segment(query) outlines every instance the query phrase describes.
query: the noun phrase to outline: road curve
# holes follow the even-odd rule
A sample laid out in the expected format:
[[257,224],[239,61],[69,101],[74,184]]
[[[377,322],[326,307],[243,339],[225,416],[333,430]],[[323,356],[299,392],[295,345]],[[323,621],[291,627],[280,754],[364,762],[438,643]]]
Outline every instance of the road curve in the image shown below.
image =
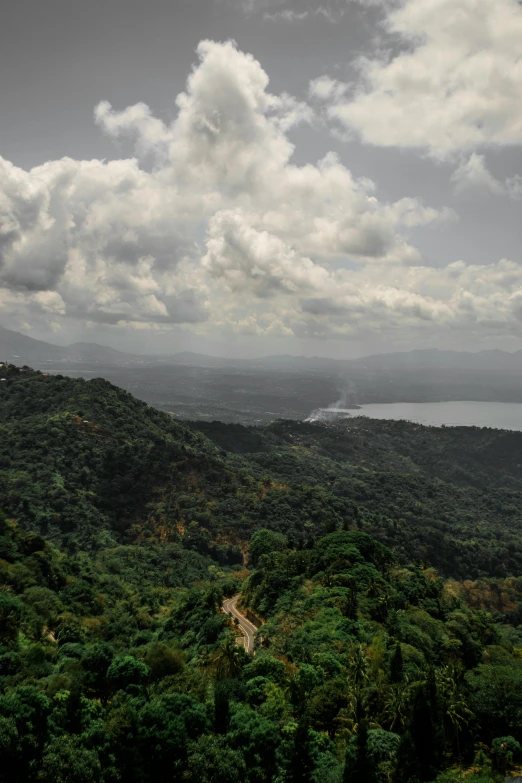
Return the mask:
[[255,636],[254,635],[257,630],[254,624],[249,621],[236,607],[237,602],[240,596],[239,594],[223,601],[223,609],[225,613],[237,619],[240,627],[245,637],[245,651],[250,654],[253,653]]

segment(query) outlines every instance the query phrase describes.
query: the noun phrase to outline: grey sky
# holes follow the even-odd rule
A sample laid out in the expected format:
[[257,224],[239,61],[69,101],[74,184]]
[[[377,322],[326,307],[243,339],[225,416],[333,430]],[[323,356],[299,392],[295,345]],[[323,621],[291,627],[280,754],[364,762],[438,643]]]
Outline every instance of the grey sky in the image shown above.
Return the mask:
[[[366,16],[357,5],[347,9],[350,14],[334,24],[319,16],[300,24],[266,20],[262,13],[241,13],[242,4],[222,0],[46,0],[16,0],[3,14],[0,36],[0,70],[4,77],[2,93],[1,131],[2,156],[25,168],[66,154],[79,158],[115,156],[114,142],[109,144],[92,122],[93,107],[104,98],[119,108],[141,101],[148,103],[160,117],[171,120],[174,115],[174,98],[183,89],[200,40],[207,38],[218,40],[235,39],[242,50],[253,53],[269,73],[272,90],[277,93],[284,90],[305,98],[309,79],[334,67],[339,68],[344,77],[348,51],[355,53],[371,31]],[[264,8],[276,11],[277,3],[265,3]],[[304,0],[295,7],[314,6]]]
[[[0,319],[3,325],[59,342],[87,338],[128,349],[163,351],[173,347],[221,353],[300,353],[345,356],[404,347],[522,348],[521,204],[522,200],[522,104],[513,85],[520,83],[516,32],[522,29],[522,10],[515,0],[500,0],[493,11],[484,0],[484,27],[441,28],[447,0],[406,0],[400,3],[243,0],[89,0],[16,0],[3,13],[0,35],[1,110],[0,115],[0,157],[14,165],[0,177],[0,227],[7,239],[0,246]],[[204,117],[219,118],[219,155],[189,130]],[[310,192],[295,180],[295,166],[315,165],[329,152],[337,153],[341,169],[309,170]],[[192,66],[198,66],[183,128],[175,98],[185,90]],[[78,161],[129,160],[137,153],[140,164],[125,163],[129,171],[80,166]],[[268,94],[294,97],[266,107],[258,81],[263,70],[270,79]],[[237,42],[237,57],[230,49],[195,50],[202,40]],[[256,100],[252,116],[235,115],[239,91],[242,101]],[[483,64],[477,44],[491,63],[487,93],[480,85]],[[22,176],[19,172],[67,157],[72,161]],[[146,103],[150,113],[130,116],[126,108]],[[464,60],[476,68],[477,79],[458,69]],[[263,163],[282,154],[269,178]],[[100,112],[96,124],[92,113],[101,100],[112,104]],[[289,140],[296,146],[289,163],[282,150]],[[465,14],[470,12],[470,0],[452,0]],[[252,54],[261,66],[256,71],[242,52]],[[328,76],[313,95],[309,83]],[[365,55],[373,66],[353,67]],[[374,191],[356,181],[372,179]],[[459,110],[469,104],[469,117]]]

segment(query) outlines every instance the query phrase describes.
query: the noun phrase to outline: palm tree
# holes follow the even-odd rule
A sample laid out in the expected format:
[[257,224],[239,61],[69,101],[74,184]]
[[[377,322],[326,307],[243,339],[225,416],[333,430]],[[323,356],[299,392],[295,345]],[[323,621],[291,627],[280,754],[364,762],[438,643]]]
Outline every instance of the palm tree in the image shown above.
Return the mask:
[[357,726],[363,717],[365,712],[364,705],[364,687],[369,681],[369,663],[363,648],[361,644],[353,645],[348,655],[348,680],[351,691],[351,699],[353,706],[353,711],[355,723]]
[[412,694],[411,688],[403,683],[396,683],[389,686],[385,700],[383,712],[381,718],[382,722],[388,727],[390,731],[401,733],[408,721],[408,716],[411,710]]
[[447,739],[447,728],[454,729],[457,746],[457,752],[460,753],[459,735],[463,728],[467,726],[474,716],[473,714],[460,694],[458,686],[458,672],[453,666],[449,665],[441,669],[437,670],[435,675],[438,694],[442,708],[444,731],[445,736]]
[[248,659],[247,655],[243,646],[238,644],[234,635],[229,633],[216,651],[209,656],[208,665],[217,680],[230,679],[234,679],[238,677],[244,664]]

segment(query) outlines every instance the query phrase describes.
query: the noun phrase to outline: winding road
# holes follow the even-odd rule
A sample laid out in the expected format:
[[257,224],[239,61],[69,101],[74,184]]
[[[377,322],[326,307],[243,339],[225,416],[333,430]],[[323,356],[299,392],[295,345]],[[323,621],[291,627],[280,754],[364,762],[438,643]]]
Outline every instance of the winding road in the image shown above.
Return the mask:
[[237,619],[240,627],[245,637],[245,651],[250,654],[254,652],[254,643],[255,639],[254,635],[257,630],[256,626],[247,619],[236,607],[237,602],[241,595],[238,594],[223,601],[223,609],[225,613]]

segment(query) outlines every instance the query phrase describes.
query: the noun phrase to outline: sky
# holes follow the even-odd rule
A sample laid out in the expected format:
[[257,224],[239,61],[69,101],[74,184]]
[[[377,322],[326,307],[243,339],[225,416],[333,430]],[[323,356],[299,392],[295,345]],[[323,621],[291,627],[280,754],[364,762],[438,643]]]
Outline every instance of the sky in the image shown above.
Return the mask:
[[131,351],[158,353],[192,350],[223,356],[316,355],[349,358],[371,353],[434,347],[466,350],[522,348],[522,5],[516,0],[242,0],[19,0],[4,11],[0,35],[0,71],[3,77],[0,119],[0,325],[52,342],[92,341]]

